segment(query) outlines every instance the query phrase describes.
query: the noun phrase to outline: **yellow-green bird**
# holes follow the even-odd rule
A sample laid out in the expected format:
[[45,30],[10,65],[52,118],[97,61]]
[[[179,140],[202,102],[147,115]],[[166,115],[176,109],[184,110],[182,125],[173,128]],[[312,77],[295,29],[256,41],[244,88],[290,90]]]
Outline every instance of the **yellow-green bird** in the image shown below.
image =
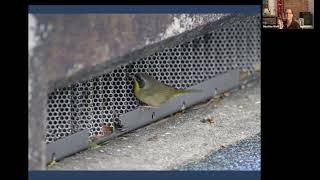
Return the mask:
[[173,87],[168,86],[155,79],[147,74],[143,73],[138,73],[133,76],[131,76],[134,80],[134,93],[137,98],[141,101],[153,107],[158,107],[173,98],[179,95],[185,94],[188,93],[199,92],[202,90],[177,89]]

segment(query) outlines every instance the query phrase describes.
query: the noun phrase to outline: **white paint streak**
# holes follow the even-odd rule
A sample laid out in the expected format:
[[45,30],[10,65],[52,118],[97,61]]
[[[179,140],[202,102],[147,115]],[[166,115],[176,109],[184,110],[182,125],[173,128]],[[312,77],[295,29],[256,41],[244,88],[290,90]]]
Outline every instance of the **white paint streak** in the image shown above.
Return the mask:
[[[37,23],[36,19],[33,15],[29,14],[28,15],[28,58],[29,56],[28,61],[29,63],[31,56],[32,58],[33,53],[33,49],[37,46],[38,43],[40,38],[37,36],[36,35],[36,27]],[[28,80],[28,101],[29,109],[31,105],[32,93],[32,77],[29,77]],[[30,62],[29,64],[29,70],[30,68]],[[30,73],[29,74],[30,76]]]
[[153,40],[147,37],[145,39],[145,43],[146,45],[158,42],[159,41],[169,38],[187,31],[199,26],[203,25],[206,23],[216,21],[228,14],[203,14],[199,15],[185,14],[181,14],[177,15],[173,15],[173,22],[169,25],[168,26],[164,32],[160,33],[159,33],[158,37]]
[[[35,47],[40,45],[41,43],[40,39],[41,41],[40,35],[36,35],[37,25],[38,24],[37,20],[34,15],[30,14],[28,14],[28,43],[29,56],[30,58],[33,54],[33,51]],[[41,24],[38,26],[39,30],[38,28],[39,33],[37,34],[42,34],[43,39],[44,38],[47,38],[49,34],[49,32],[53,29],[53,25],[49,24],[45,25],[46,24]]]
[[39,43],[40,37],[36,36],[36,31],[37,21],[33,14],[28,14],[28,47],[29,57],[31,57],[33,53],[33,50],[38,43]]
[[[159,36],[160,36],[160,40],[166,39],[173,36],[181,33],[191,29],[196,26],[200,24],[202,24],[203,20],[200,18],[200,21],[197,21],[196,18],[189,16],[191,15],[183,14],[182,14],[177,17],[175,17],[174,16],[173,21],[168,27],[164,33],[160,33]],[[200,17],[202,16],[198,16]]]
[[84,67],[84,65],[82,64],[74,64],[72,68],[68,70],[68,71],[66,75],[66,76],[70,76]]

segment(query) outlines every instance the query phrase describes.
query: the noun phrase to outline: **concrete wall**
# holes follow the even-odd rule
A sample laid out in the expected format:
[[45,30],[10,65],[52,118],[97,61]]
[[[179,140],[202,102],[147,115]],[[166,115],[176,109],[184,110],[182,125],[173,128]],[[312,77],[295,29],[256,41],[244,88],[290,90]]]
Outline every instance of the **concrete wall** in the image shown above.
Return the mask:
[[36,48],[41,44],[41,39],[37,30],[37,22],[34,16],[29,15],[29,20],[28,24],[29,28],[28,37],[29,54],[28,61],[29,74],[28,83],[28,133],[28,157],[29,161],[28,165],[30,170],[45,170],[45,164],[46,160],[45,153],[46,150],[45,145],[45,109],[47,94],[47,80],[46,71],[47,63],[46,58],[42,57],[41,53],[34,53]]
[[59,79],[63,77],[72,75],[76,71],[85,67],[92,66],[133,51],[147,45],[152,44],[204,24],[222,17],[222,15],[204,14],[129,14],[68,14],[64,15],[36,15],[42,29],[47,29],[50,31],[47,35],[45,44],[43,44],[41,50],[48,60],[48,75],[50,80]]

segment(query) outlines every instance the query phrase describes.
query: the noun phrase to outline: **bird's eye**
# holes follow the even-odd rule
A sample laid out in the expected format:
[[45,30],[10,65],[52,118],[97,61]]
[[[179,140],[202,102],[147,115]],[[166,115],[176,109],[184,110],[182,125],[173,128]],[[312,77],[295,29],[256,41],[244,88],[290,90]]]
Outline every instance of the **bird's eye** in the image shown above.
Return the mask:
[[143,79],[141,75],[140,74],[136,74],[136,76],[135,76],[137,81],[139,84],[140,88],[143,88],[145,84]]

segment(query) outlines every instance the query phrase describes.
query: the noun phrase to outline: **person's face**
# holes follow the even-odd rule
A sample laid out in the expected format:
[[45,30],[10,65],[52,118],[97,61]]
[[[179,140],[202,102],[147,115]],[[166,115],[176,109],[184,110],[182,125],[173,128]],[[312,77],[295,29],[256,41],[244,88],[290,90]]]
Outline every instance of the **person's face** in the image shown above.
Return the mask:
[[292,20],[293,16],[292,12],[289,8],[287,11],[286,9],[286,16],[288,20]]

